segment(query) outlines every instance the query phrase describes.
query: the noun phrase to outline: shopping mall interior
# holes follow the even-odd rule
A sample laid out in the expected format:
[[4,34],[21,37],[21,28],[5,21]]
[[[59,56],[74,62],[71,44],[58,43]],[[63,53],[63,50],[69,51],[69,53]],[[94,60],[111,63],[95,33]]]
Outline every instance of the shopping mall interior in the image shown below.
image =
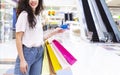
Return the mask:
[[[54,39],[58,40],[77,60],[74,64],[69,66],[69,70],[68,68],[67,71],[63,71],[67,69],[61,69],[63,70],[58,72],[54,75],[120,75],[120,43],[120,1],[118,0],[43,0],[43,1],[45,8],[42,17],[44,34],[45,34],[51,31],[57,27],[61,27],[63,24],[63,29],[65,29],[65,33],[57,34],[48,39],[49,43],[50,42]],[[14,75],[14,72],[15,60],[17,56],[17,52],[15,40],[16,23],[17,19],[17,14],[16,12],[18,0],[0,0],[0,75]],[[50,74],[41,74],[44,75],[52,75]],[[64,28],[65,25],[69,29]]]

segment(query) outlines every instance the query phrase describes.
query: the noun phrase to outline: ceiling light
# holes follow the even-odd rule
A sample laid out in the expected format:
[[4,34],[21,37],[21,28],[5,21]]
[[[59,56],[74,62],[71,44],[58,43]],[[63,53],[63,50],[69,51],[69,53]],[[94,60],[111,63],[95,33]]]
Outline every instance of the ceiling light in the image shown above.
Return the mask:
[[112,1],[113,0],[106,0],[106,3],[108,3]]

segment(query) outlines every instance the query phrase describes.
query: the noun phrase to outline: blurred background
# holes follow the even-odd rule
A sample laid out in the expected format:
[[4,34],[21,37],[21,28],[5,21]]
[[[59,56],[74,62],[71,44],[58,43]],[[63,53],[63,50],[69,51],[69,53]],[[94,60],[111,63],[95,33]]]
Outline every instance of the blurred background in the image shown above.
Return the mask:
[[[12,74],[13,72],[14,65],[16,56],[17,56],[17,52],[15,44],[15,24],[17,19],[16,15],[16,11],[17,5],[18,0],[0,0],[0,75],[5,74],[5,73]],[[44,3],[45,9],[43,13],[43,19],[42,19],[44,23],[44,31],[48,30],[49,29],[55,28],[62,24],[67,20],[74,22],[75,25],[78,25],[75,27],[79,27],[79,26],[78,22],[80,21],[79,17],[80,11],[78,1],[80,0],[44,0]],[[119,30],[120,30],[120,1],[118,0],[105,0],[113,18]],[[69,18],[67,17],[69,14]],[[78,32],[80,31],[75,31]]]

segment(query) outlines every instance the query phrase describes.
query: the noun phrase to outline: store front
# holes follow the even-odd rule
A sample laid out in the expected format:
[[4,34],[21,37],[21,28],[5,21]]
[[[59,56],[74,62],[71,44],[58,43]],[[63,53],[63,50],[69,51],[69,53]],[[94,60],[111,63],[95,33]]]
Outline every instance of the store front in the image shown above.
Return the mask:
[[16,9],[15,3],[13,4],[9,3],[9,1],[7,2],[6,0],[2,0],[0,4],[1,7],[0,12],[0,42],[3,43],[13,40],[15,37],[14,33],[15,29],[16,13],[15,7]]

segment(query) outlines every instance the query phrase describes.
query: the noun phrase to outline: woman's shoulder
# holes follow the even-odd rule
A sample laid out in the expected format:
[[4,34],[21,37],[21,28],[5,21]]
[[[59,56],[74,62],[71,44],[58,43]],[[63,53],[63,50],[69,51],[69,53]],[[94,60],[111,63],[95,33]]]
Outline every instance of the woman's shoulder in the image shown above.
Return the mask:
[[22,11],[20,14],[20,16],[24,16],[24,17],[28,15],[29,14],[25,11]]
[[19,14],[18,19],[27,19],[28,13],[25,11],[23,11]]

